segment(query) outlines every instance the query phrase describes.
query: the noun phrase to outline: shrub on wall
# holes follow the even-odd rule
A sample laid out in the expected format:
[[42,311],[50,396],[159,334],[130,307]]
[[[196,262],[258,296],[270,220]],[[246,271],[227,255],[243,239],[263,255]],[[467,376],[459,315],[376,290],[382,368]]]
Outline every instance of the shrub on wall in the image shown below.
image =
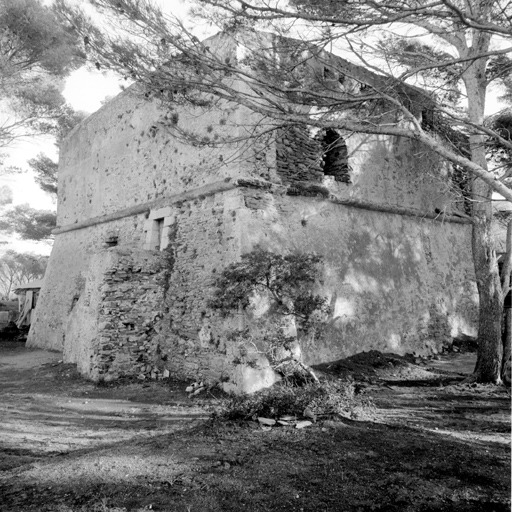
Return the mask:
[[[262,352],[266,356],[274,370],[291,379],[300,380],[317,380],[312,370],[303,363],[292,348],[293,344],[302,340],[308,336],[313,336],[320,330],[328,309],[326,298],[313,293],[312,288],[320,279],[321,257],[311,254],[298,254],[280,255],[258,248],[242,256],[241,261],[229,265],[215,281],[216,291],[210,305],[224,316],[229,316],[241,310],[247,311],[257,296],[266,297],[269,305],[264,325],[255,336],[249,329],[239,330],[232,334],[232,339],[239,343],[241,356],[234,362],[253,365],[247,346],[251,345],[253,349],[263,346]],[[294,319],[298,334],[297,338],[286,334],[286,325],[290,319]]]

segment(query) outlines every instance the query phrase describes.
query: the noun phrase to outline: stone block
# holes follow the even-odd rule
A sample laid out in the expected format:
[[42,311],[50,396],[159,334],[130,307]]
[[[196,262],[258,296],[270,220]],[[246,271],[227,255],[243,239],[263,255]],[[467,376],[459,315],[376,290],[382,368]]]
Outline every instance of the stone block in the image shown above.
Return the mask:
[[167,206],[169,207],[165,207],[150,211],[149,220],[153,220],[160,219],[170,216],[172,213],[172,206]]
[[162,231],[162,235],[160,245],[160,250],[163,250],[167,248],[169,244],[169,240],[170,228],[164,226],[163,230]]
[[164,228],[170,226],[174,225],[176,222],[176,217],[173,215],[169,216],[164,218]]

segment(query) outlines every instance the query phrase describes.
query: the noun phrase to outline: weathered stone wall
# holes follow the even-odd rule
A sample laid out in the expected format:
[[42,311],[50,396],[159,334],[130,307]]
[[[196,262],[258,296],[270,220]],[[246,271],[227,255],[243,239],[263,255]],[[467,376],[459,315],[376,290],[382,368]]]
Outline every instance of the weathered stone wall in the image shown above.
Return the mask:
[[[63,351],[65,360],[77,363],[79,371],[95,380],[109,380],[124,375],[135,375],[141,378],[157,378],[166,375],[194,378],[202,376],[209,381],[230,380],[235,349],[223,335],[232,322],[225,322],[208,307],[216,272],[239,257],[242,225],[238,222],[239,211],[246,209],[244,196],[239,188],[224,191],[205,195],[198,194],[195,199],[176,201],[139,215],[89,226],[59,234],[53,250],[47,278],[55,285],[45,289],[43,299],[37,312],[39,316],[29,335],[29,346],[42,346]],[[161,250],[150,250],[147,245],[152,238],[151,230],[160,219],[163,227],[159,234]],[[114,238],[117,246],[108,247]]]
[[383,205],[415,208],[418,212],[429,213],[439,212],[453,213],[453,193],[448,179],[449,167],[442,159],[419,143],[403,138],[358,134],[345,138],[348,149],[348,161],[351,168],[351,183],[347,184],[330,181],[330,189],[338,198],[350,198]]
[[[110,263],[101,276],[99,311],[97,322],[98,333],[95,340],[94,353],[88,374],[96,379],[111,380],[124,375],[136,375],[140,378],[156,378],[170,375],[164,363],[159,356],[159,350],[154,341],[160,321],[165,313],[164,295],[167,288],[168,270],[167,253],[152,251],[111,250]],[[105,254],[100,253],[95,257],[105,259]]]
[[322,168],[322,147],[319,141],[312,138],[309,132],[306,128],[301,128],[294,126],[279,129],[276,138],[276,152],[277,160],[276,164],[277,174],[283,184],[288,185],[303,181],[322,182],[324,175]]
[[193,378],[202,378],[210,382],[226,381],[233,372],[233,347],[225,336],[226,329],[237,323],[236,317],[227,323],[208,306],[213,290],[212,286],[217,273],[240,256],[240,242],[242,226],[238,218],[241,211],[245,210],[244,198],[239,188],[231,191],[177,204],[173,207],[171,215],[175,219],[166,251],[168,255],[169,269],[166,298],[166,314],[161,323],[161,329],[156,340],[172,374]]
[[[267,362],[260,358],[260,370],[233,366],[239,347],[228,334],[243,325],[243,318],[236,314],[226,322],[209,307],[214,278],[222,268],[257,245],[281,253],[292,251],[320,253],[325,259],[324,286],[318,291],[329,298],[332,311],[326,336],[316,342],[314,347],[303,346],[305,360],[311,363],[332,360],[370,349],[424,353],[437,350],[458,333],[474,334],[477,307],[472,265],[467,256],[470,226],[345,206],[335,202],[336,198],[288,196],[285,189],[262,183],[258,186],[242,186],[177,202],[136,216],[60,234],[53,252],[48,276],[56,286],[43,290],[47,298],[37,310],[39,318],[30,334],[29,345],[40,347],[45,340],[55,343],[51,348],[63,349],[65,360],[77,362],[81,372],[95,379],[108,379],[127,374],[154,379],[166,374],[224,383],[249,391],[262,384],[274,381]],[[164,250],[143,250],[153,225],[161,219],[163,228],[159,236],[165,236]],[[115,232],[118,245],[108,249]]]
[[[58,311],[64,324],[57,330],[63,335],[63,354],[66,362],[75,362],[80,372],[95,380],[111,380],[124,375],[136,375],[150,378],[164,375],[165,367],[157,367],[156,347],[152,341],[156,333],[155,328],[164,313],[164,297],[166,288],[167,266],[166,253],[112,247],[103,249],[91,256],[77,278],[77,284],[66,308]],[[39,320],[37,324],[39,329],[31,333],[30,343],[35,341],[34,335],[44,336],[44,323]],[[44,303],[38,313],[45,313]]]
[[[103,252],[112,236],[117,237],[118,247],[142,247],[144,240],[143,226],[146,221],[144,213],[107,223],[97,224],[89,228],[65,232],[56,236],[45,276],[46,284],[42,288],[27,341],[27,346],[35,346],[62,351],[66,345],[74,348],[68,348],[72,360],[76,361],[82,358],[80,344],[67,337],[69,316],[79,299],[83,297],[89,276],[99,275],[100,271],[95,270],[96,264],[104,268],[101,258],[92,260],[95,254]],[[82,332],[96,331],[94,317],[89,321],[84,319]],[[96,296],[87,301],[93,303],[100,299]],[[83,334],[93,338],[93,334]],[[84,359],[90,358],[88,353]]]
[[61,148],[59,168],[58,226],[65,226],[171,196],[229,178],[244,176],[258,176],[258,164],[238,157],[245,143],[216,147],[196,146],[182,142],[173,130],[176,124],[203,138],[213,140],[221,134],[224,138],[237,134],[241,130],[242,118],[251,119],[251,114],[239,109],[217,109],[201,115],[192,109],[177,108],[171,112],[163,111],[158,102],[144,99],[136,87],[132,87],[112,100],[82,123],[64,141]]
[[300,182],[323,183],[334,196],[344,200],[353,200],[390,207],[397,206],[416,209],[417,213],[430,214],[466,214],[457,203],[458,195],[456,187],[452,187],[449,177],[450,173],[450,166],[438,156],[417,142],[395,137],[358,134],[352,134],[344,140],[347,147],[347,157],[343,156],[343,164],[346,160],[350,171],[344,179],[338,179],[334,176],[324,176],[322,157],[323,152],[320,141],[311,139],[304,141],[305,133],[294,129],[282,129],[277,139],[277,168],[278,182],[293,186]]
[[327,333],[323,340],[317,340],[314,347],[304,347],[306,360],[311,363],[333,360],[365,350],[376,349],[385,351],[427,353],[437,350],[458,334],[475,335],[478,305],[472,262],[469,255],[471,225],[438,221],[344,206],[319,197],[295,197],[266,193],[266,198],[242,213],[243,234],[242,251],[247,252],[257,246],[276,252],[302,252],[320,254],[325,260],[323,285],[317,292],[328,297],[332,312]]
[[[216,273],[257,245],[282,253],[293,251],[320,253],[325,259],[325,283],[320,292],[328,296],[333,310],[327,335],[313,347],[303,347],[309,363],[330,360],[372,348],[402,352],[435,350],[453,334],[474,332],[476,297],[470,254],[469,226],[451,222],[452,201],[445,164],[422,147],[406,139],[352,134],[346,138],[350,184],[322,175],[322,145],[304,131],[293,129],[236,144],[213,147],[187,145],[172,134],[176,124],[208,140],[227,135],[255,135],[245,129],[253,115],[242,109],[214,109],[201,115],[181,109],[163,112],[157,102],[142,100],[135,87],[116,98],[74,130],[62,146],[59,175],[58,231],[27,345],[63,350],[65,361],[77,362],[81,372],[95,379],[108,379],[129,373],[150,378],[169,372],[176,376],[235,382],[243,389],[252,390],[255,378],[270,384],[273,377],[262,359],[263,371],[243,374],[232,363],[237,354],[237,344],[227,335],[244,320],[236,315],[227,322],[216,315],[208,305]],[[239,51],[227,41],[227,51]]]

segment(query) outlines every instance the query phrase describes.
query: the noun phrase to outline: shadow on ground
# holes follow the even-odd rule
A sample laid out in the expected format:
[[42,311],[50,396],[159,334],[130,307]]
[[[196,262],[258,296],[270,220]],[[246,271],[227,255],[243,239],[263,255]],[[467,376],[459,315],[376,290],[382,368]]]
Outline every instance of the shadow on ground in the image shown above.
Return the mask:
[[115,443],[99,450],[80,452],[47,460],[18,472],[14,482],[0,488],[4,510],[127,510],[193,510],[204,511],[275,510],[312,510],[481,511],[507,511],[509,468],[506,452],[499,446],[467,443],[442,434],[404,427],[360,422],[331,429],[313,428],[307,431],[280,429],[264,432],[253,425],[210,424],[187,432],[162,435],[125,446]]
[[[372,398],[375,407],[371,421],[318,422],[303,430],[285,426],[264,431],[256,422],[232,423],[208,418],[211,408],[221,406],[219,399],[190,400],[184,392],[185,383],[126,383],[121,386],[98,387],[81,380],[70,366],[56,361],[15,369],[0,358],[1,405],[0,450],[0,511],[82,512],[161,511],[439,511],[510,511],[510,399],[504,387],[462,385],[459,373],[404,361],[398,356],[371,355],[378,366],[369,364],[365,371],[360,357],[358,389]],[[340,378],[348,363],[330,364],[331,378]]]

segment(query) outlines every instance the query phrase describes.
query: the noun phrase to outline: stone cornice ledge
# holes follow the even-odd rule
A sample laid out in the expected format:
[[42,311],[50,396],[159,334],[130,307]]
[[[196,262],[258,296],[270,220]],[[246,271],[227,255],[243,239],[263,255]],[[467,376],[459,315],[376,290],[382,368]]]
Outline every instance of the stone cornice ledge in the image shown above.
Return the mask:
[[341,199],[331,195],[329,198],[333,203],[340,204],[349,207],[364,209],[373,211],[393,214],[405,216],[409,216],[441,222],[441,223],[446,222],[464,224],[471,224],[472,222],[471,217],[464,215],[454,215],[443,212],[436,213],[424,212],[415,209],[398,206],[388,205],[380,205],[353,199]]
[[[208,196],[238,188],[254,188],[266,190],[272,193],[283,194],[287,192],[287,187],[256,178],[244,177],[240,178],[229,178],[196,188],[195,189],[120,210],[116,212],[95,217],[79,222],[62,226],[57,226],[51,233],[56,235],[121,219],[130,216],[147,213],[151,210],[187,201],[204,198]],[[407,208],[381,205],[350,199],[341,199],[331,194],[327,197],[319,194],[317,195],[336,204],[380,212],[424,218],[442,222],[452,222],[464,224],[471,224],[471,218],[464,216],[457,216],[440,213],[436,214],[427,213]]]
[[263,180],[252,178],[226,178],[226,179],[196,188],[195,189],[152,201],[129,207],[116,212],[95,217],[82,221],[62,226],[57,226],[51,233],[55,235],[71,231],[85,228],[139,214],[147,213],[151,210],[174,204],[203,198],[208,196],[242,187],[259,188],[275,192],[282,187]]

